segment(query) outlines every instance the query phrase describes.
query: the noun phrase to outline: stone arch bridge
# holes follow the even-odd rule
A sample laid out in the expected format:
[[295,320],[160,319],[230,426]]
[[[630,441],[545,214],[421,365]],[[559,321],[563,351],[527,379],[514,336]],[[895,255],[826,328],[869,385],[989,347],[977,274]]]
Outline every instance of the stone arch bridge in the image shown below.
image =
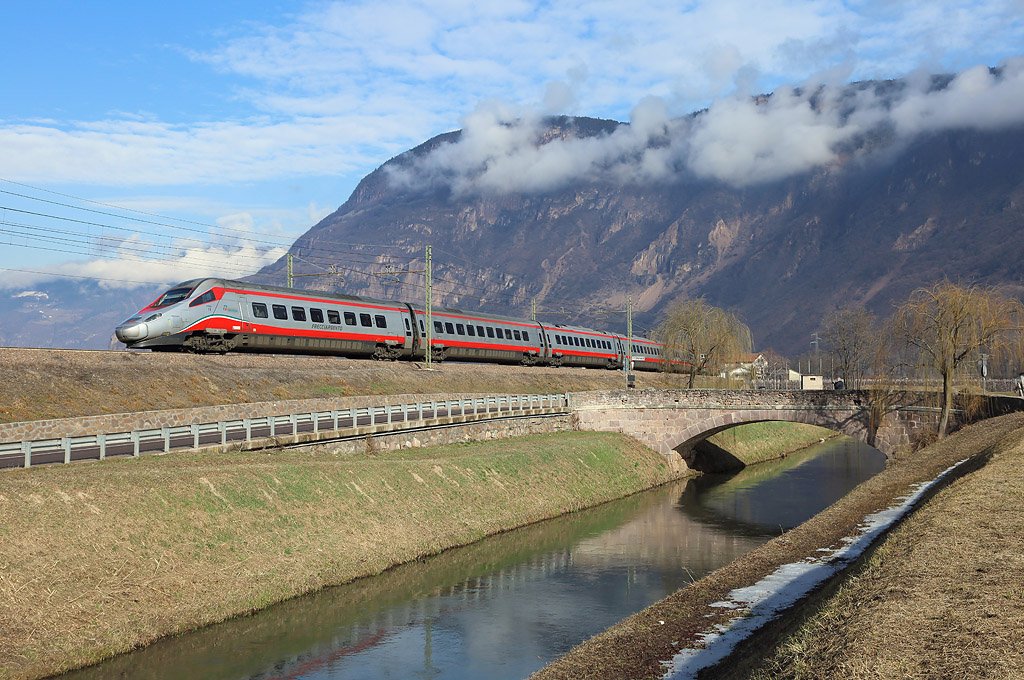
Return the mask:
[[[908,447],[919,433],[936,430],[940,415],[935,393],[906,393],[879,418],[867,392],[798,391],[662,390],[624,390],[620,391],[571,393],[569,404],[576,425],[581,430],[617,431],[634,437],[665,456],[675,466],[684,462],[691,468],[710,472],[734,468],[738,462],[706,440],[712,435],[741,424],[768,421],[786,421],[815,425],[846,434],[870,444],[891,457],[902,448]],[[979,412],[987,416],[1019,408],[1018,399],[985,396]]]

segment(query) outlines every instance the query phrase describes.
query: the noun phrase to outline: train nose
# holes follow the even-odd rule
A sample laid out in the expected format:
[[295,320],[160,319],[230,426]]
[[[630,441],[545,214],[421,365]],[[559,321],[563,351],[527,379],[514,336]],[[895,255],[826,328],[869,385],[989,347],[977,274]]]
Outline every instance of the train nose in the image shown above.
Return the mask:
[[116,329],[115,334],[118,340],[125,343],[134,342],[146,338],[150,332],[147,323],[135,323],[135,324],[120,326]]

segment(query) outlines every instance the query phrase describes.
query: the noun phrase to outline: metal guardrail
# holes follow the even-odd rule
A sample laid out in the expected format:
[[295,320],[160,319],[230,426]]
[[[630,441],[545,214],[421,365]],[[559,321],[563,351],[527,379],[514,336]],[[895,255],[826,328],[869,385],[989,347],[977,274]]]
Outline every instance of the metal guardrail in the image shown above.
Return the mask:
[[370,407],[364,407],[269,416],[80,436],[0,443],[0,467],[29,467],[36,465],[121,456],[137,457],[144,453],[167,453],[176,449],[194,450],[206,446],[222,446],[232,443],[250,443],[254,440],[311,433],[314,441],[322,432],[341,433],[345,430],[386,425],[421,423],[445,417],[485,416],[476,421],[551,409],[565,409],[568,405],[568,394],[546,395],[507,395]]

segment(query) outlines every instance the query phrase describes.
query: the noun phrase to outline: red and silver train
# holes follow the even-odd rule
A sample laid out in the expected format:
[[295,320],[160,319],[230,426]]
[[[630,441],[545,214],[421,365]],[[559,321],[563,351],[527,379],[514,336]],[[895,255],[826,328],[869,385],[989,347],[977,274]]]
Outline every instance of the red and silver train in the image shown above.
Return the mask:
[[[232,280],[205,278],[179,283],[116,328],[115,336],[129,348],[159,351],[299,353],[369,357],[385,360],[424,358],[426,345],[426,316],[423,307],[409,303],[268,286]],[[624,336],[580,327],[573,327],[444,308],[433,308],[431,343],[432,361],[449,359],[534,365],[622,368],[628,342]],[[633,337],[633,367],[639,370],[658,370],[664,363],[662,346],[648,339]]]

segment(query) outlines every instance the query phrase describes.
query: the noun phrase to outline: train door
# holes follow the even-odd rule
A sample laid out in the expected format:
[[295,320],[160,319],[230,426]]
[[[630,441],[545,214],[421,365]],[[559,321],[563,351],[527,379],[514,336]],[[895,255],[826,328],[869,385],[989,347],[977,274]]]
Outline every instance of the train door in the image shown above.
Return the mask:
[[549,339],[549,330],[543,326],[543,324],[538,323],[538,328],[541,340],[541,358],[546,359],[551,359],[551,349]]
[[419,326],[416,312],[410,304],[405,303],[407,314],[404,310],[402,314],[404,324],[405,340],[404,347],[409,355],[413,357],[422,345],[422,335]]

